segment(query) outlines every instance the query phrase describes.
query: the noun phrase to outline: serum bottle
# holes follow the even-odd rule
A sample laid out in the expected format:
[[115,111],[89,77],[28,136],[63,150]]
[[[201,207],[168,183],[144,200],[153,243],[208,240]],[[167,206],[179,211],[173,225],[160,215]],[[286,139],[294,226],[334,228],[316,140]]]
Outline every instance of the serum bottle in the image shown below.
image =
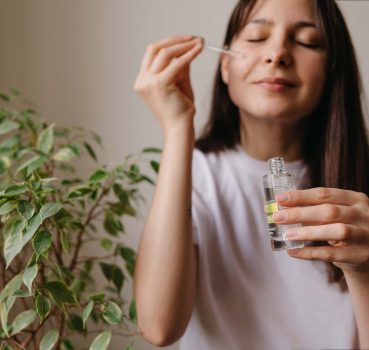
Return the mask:
[[290,249],[291,248],[300,248],[304,247],[304,241],[289,241],[286,237],[287,228],[303,226],[299,224],[277,225],[273,219],[273,214],[279,210],[284,208],[277,203],[275,198],[278,194],[296,189],[295,177],[291,173],[286,172],[283,158],[279,157],[268,159],[269,173],[263,176],[263,183],[266,201],[265,204],[265,210],[267,217],[269,234],[271,241],[271,246],[274,251]]

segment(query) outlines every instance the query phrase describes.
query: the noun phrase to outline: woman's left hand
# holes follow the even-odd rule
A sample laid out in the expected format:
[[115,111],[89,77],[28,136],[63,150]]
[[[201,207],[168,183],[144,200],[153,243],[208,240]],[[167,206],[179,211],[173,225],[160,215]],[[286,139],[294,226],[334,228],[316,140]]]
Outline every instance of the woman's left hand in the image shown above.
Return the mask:
[[288,250],[289,255],[297,258],[311,260],[319,260],[333,263],[345,272],[364,272],[369,273],[369,197],[363,193],[333,188],[314,188],[310,189],[290,191],[277,196],[278,204],[286,208],[280,210],[272,216],[277,224],[290,224],[303,223],[302,227],[287,229],[287,239],[292,240],[321,241],[328,241],[329,246],[313,247],[306,247],[298,249],[292,249]]

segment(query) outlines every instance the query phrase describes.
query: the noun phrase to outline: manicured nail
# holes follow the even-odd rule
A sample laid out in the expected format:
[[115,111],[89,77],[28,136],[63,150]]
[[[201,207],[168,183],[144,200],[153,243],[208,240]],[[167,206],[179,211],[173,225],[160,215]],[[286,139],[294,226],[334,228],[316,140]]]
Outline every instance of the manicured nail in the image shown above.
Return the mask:
[[279,211],[275,213],[274,212],[273,217],[274,221],[283,222],[287,217],[286,213],[282,212],[284,211]]
[[286,194],[278,194],[276,197],[277,201],[284,202],[288,200],[288,195]]

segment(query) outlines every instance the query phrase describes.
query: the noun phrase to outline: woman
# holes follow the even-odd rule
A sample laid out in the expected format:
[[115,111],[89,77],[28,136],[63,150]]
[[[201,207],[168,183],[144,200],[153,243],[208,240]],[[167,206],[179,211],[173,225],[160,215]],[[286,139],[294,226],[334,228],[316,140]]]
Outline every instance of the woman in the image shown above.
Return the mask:
[[[354,52],[344,20],[334,0],[239,0],[230,19],[224,46],[242,54],[243,59],[222,55],[215,81],[210,119],[202,136],[195,143],[193,121],[195,110],[189,72],[191,63],[203,49],[202,39],[188,36],[175,36],[150,45],[145,55],[135,86],[161,124],[164,134],[164,148],[156,190],[139,248],[134,284],[139,326],[145,339],[159,346],[168,345],[182,337],[182,349],[275,349],[298,348],[369,348],[369,164],[368,147],[360,101],[360,81]],[[289,250],[287,255],[280,252],[271,252],[263,208],[262,175],[267,172],[265,160],[277,156],[284,157],[288,169],[298,175],[300,190],[289,192],[276,198],[285,208],[273,216],[277,223],[302,223],[303,227],[288,231],[288,239],[313,241],[304,248]]]

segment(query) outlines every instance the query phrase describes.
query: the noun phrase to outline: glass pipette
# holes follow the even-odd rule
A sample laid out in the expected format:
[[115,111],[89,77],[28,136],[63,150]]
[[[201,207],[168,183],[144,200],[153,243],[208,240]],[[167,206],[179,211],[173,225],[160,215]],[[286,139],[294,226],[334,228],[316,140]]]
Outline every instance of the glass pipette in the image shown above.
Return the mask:
[[235,51],[227,49],[220,48],[212,45],[205,45],[205,49],[207,49],[211,51],[223,53],[230,55],[236,58],[245,58],[244,54],[243,54],[240,52]]

